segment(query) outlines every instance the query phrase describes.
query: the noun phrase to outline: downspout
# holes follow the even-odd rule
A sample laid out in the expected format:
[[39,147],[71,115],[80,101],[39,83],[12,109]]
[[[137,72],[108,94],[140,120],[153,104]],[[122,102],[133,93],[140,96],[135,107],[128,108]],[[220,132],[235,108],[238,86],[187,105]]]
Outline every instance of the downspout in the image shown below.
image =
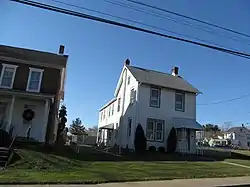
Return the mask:
[[121,146],[123,138],[123,129],[122,131],[124,124],[123,124],[124,108],[125,99],[126,87],[127,71],[127,70],[125,67],[123,74],[123,78],[124,82],[123,80],[124,86],[122,100],[122,105],[121,114],[119,128],[120,126],[120,132],[122,133],[119,133],[119,153],[121,153]]

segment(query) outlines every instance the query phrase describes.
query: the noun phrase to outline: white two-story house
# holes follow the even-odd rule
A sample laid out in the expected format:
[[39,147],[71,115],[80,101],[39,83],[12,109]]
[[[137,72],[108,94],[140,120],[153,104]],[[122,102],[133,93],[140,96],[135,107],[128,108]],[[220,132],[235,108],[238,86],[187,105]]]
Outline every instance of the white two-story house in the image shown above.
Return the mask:
[[250,149],[250,130],[243,125],[240,127],[234,127],[230,128],[227,132],[224,133],[224,139],[231,140],[231,144],[239,146],[241,148],[246,149]]
[[[124,148],[134,149],[134,143],[135,131],[138,124],[141,124],[144,130],[147,141],[147,147],[153,146],[157,149],[163,146],[167,151],[170,146],[174,145],[176,147],[175,151],[192,153],[196,153],[196,130],[202,129],[201,125],[196,120],[196,97],[200,92],[188,82],[178,75],[178,68],[174,67],[171,74],[145,69],[138,67],[131,66],[129,60],[126,60],[125,62],[116,87],[113,99],[105,105],[99,110],[98,137],[98,143],[103,143],[110,146],[117,145]],[[170,132],[174,133],[175,138],[172,140],[169,139]]]

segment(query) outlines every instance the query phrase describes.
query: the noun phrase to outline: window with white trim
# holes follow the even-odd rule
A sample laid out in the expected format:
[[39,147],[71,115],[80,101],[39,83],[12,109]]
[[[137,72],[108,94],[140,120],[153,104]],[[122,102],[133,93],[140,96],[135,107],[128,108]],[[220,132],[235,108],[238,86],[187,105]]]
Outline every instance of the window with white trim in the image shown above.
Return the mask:
[[121,111],[120,110],[121,98],[118,98],[118,101],[117,112]]
[[163,141],[164,139],[164,120],[152,119],[148,118],[147,122],[147,126],[146,131],[147,140],[154,141]]
[[128,76],[128,80],[127,83],[129,86],[130,82],[130,76]]
[[108,109],[108,116],[112,115],[111,114],[111,106],[109,106]]
[[150,91],[150,107],[160,107],[160,96],[161,90],[157,88],[151,88]]
[[13,86],[15,76],[16,72],[16,68],[19,66],[7,64],[2,64],[2,70],[0,76],[1,74],[0,79],[0,87],[5,88],[10,88],[10,90]]
[[130,104],[133,104],[135,100],[136,95],[136,91],[133,89],[135,88],[131,89],[130,94]]
[[185,110],[185,97],[184,93],[180,92],[176,92],[175,95],[175,109],[176,111],[180,111],[184,112]]
[[114,113],[114,102],[112,105],[112,116]]
[[36,92],[40,92],[40,89],[42,80],[43,72],[45,70],[33,68],[30,68],[28,82],[27,87],[27,91]]

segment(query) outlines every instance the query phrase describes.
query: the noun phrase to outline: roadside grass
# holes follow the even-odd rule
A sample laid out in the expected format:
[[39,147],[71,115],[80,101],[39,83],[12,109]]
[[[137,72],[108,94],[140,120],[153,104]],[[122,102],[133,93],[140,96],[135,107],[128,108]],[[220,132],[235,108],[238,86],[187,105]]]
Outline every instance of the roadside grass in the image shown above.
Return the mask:
[[[80,155],[77,155],[68,148],[64,150],[56,151],[53,148],[52,151],[40,151],[35,148],[24,148],[16,150],[17,154],[15,157],[16,161],[13,163],[5,170],[0,173],[0,184],[28,184],[55,183],[59,184],[78,183],[92,183],[113,182],[134,181],[170,179],[185,178],[219,177],[224,177],[243,176],[250,175],[250,169],[239,167],[233,167],[224,163],[221,161],[184,161],[180,159],[177,161],[172,157],[167,158],[168,161],[143,161],[127,158],[121,158],[124,156],[112,156],[104,153],[96,152],[90,149],[83,149]],[[116,161],[95,161],[99,157],[103,158],[106,157]],[[250,161],[245,160],[246,163]],[[165,154],[166,157],[169,157]]]

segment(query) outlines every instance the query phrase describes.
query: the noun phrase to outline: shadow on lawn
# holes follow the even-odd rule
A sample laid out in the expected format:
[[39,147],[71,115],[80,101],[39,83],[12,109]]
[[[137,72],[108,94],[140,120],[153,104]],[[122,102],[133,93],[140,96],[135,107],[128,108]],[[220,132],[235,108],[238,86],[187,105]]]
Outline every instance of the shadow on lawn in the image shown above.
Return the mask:
[[76,154],[70,146],[59,146],[61,147],[38,144],[36,145],[24,145],[16,147],[18,148],[23,148],[25,149],[43,153],[46,154],[51,154],[72,159],[84,161],[193,161],[191,162],[200,161],[217,161],[222,159],[201,156],[195,155],[189,155],[171,154],[155,152],[146,152],[142,154],[129,153],[121,155],[116,155],[100,151],[92,147],[80,147],[80,153]]
[[[233,159],[250,160],[250,156],[245,155],[240,153],[232,152],[231,157],[226,157],[219,155],[200,156],[198,155],[183,155],[175,153],[176,154],[171,154],[155,152],[146,152],[143,154],[129,153],[121,155],[117,155],[108,153],[103,151],[100,151],[92,147],[88,147],[84,146],[80,147],[80,153],[76,154],[70,146],[52,146],[40,144],[35,145],[25,145],[24,148],[38,152],[46,153],[68,158],[71,159],[85,161],[191,161],[189,162],[204,161],[210,162],[217,161],[221,161],[229,158]],[[63,162],[63,157],[62,160]]]

